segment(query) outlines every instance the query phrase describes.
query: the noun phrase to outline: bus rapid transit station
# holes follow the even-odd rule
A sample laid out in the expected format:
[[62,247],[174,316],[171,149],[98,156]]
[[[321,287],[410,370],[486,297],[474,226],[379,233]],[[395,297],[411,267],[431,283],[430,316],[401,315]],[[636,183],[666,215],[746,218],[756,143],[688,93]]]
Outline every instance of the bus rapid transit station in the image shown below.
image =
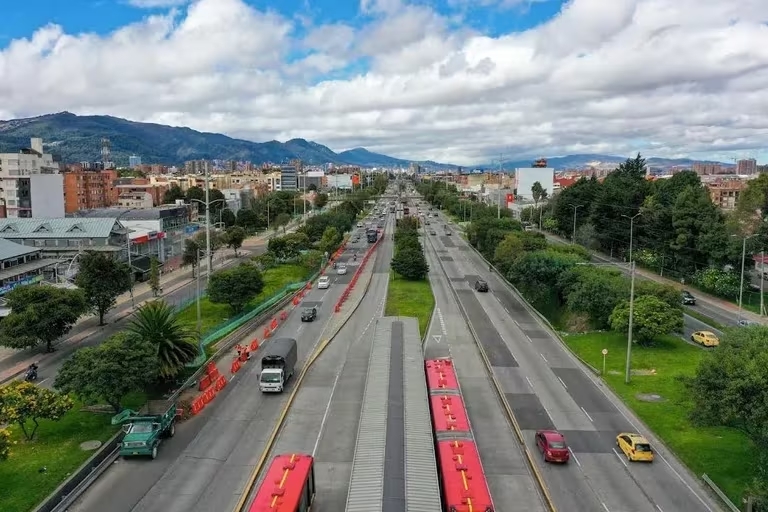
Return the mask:
[[[452,360],[448,358],[424,361],[417,319],[384,317],[376,321],[345,512],[494,512],[494,507]],[[312,505],[315,493],[314,461],[310,455],[286,454],[274,457],[247,512],[308,512]]]
[[438,512],[442,510],[427,391],[424,375],[422,346],[416,318],[385,317],[377,320],[371,353],[346,506],[347,512],[402,512],[407,511]]

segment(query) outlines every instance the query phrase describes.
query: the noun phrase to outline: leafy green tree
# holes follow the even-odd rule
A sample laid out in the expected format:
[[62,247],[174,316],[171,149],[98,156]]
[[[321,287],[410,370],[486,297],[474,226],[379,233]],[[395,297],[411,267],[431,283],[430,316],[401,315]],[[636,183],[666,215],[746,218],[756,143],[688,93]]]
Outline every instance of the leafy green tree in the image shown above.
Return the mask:
[[318,247],[321,252],[330,254],[334,252],[338,247],[342,239],[342,238],[335,226],[329,226],[325,230],[321,239],[318,245]]
[[288,245],[287,240],[283,237],[272,237],[268,242],[267,248],[268,252],[274,255],[278,259],[288,259],[292,256],[288,251]]
[[160,293],[161,289],[160,278],[160,267],[159,262],[156,257],[152,256],[150,262],[149,284],[154,297],[157,297]]
[[28,441],[33,440],[39,427],[39,420],[44,420],[58,421],[73,407],[73,401],[66,395],[41,387],[29,382],[19,381],[14,381],[0,388],[0,422],[11,423],[18,425]]
[[[603,329],[609,327],[609,319],[616,306],[626,299],[629,295],[629,284],[621,272],[615,269],[596,268],[589,266],[575,266],[562,274],[558,282],[558,287],[565,303],[571,311],[578,313],[585,313],[589,316],[591,324],[598,329]],[[680,297],[678,292],[678,303],[680,303]]]
[[391,261],[391,265],[392,269],[407,280],[415,281],[424,280],[429,272],[429,268],[423,250],[411,245],[397,249]]
[[273,222],[274,229],[277,231],[280,228],[282,228],[285,234],[286,226],[291,222],[291,216],[287,213],[281,213],[276,216]]
[[324,193],[317,193],[314,199],[314,206],[319,209],[323,208],[327,205],[328,201],[328,194]]
[[178,200],[185,199],[185,194],[178,185],[174,184],[164,193],[163,204],[174,204]]
[[730,271],[713,268],[708,268],[699,271],[695,274],[693,280],[697,287],[704,291],[721,297],[733,299],[738,297],[741,283],[739,274],[734,271]]
[[[683,310],[670,307],[667,303],[654,296],[645,295],[635,297],[633,313],[633,338],[640,344],[649,346],[657,337],[675,332],[681,332],[683,328]],[[629,317],[629,301],[626,300],[616,306],[610,317],[611,328],[617,332],[628,333]]]
[[231,226],[225,233],[224,238],[226,245],[234,251],[235,257],[239,256],[238,255],[238,250],[242,245],[247,235],[245,229],[239,226]]
[[200,256],[199,252],[200,248],[195,238],[188,238],[184,240],[184,250],[182,256],[182,265],[191,265],[192,269],[192,278],[196,278],[196,272],[199,265]]
[[255,210],[244,208],[239,210],[238,211],[236,217],[236,224],[242,227],[249,232],[255,232],[261,226],[266,226],[266,220],[260,222]]
[[725,230],[725,226],[723,214],[716,205],[712,202],[708,192],[703,186],[685,188],[678,197],[672,209],[672,227],[676,236],[671,245],[678,269],[685,269],[690,272],[703,267],[720,264],[727,262],[729,251],[729,237]]
[[768,476],[766,469],[768,462],[768,388],[765,384],[768,380],[768,326],[752,326],[727,330],[721,338],[719,347],[705,355],[700,362],[693,377],[685,380],[693,405],[692,418],[698,424],[705,426],[725,426],[741,431],[750,438],[760,455],[760,463],[756,465],[758,473],[752,487],[761,491],[759,497],[764,502],[768,496],[765,492]]
[[227,208],[221,212],[221,221],[226,228],[230,228],[236,225],[237,220],[235,213],[231,209]]
[[142,392],[157,378],[159,370],[157,348],[134,333],[119,333],[112,336],[98,346],[78,349],[70,358],[65,361],[56,378],[54,387],[64,393],[73,394],[86,404],[95,404],[101,401],[106,402],[117,414],[123,410],[122,401],[130,392]]
[[582,178],[571,186],[566,188],[559,193],[554,201],[550,201],[552,212],[552,218],[556,221],[557,231],[565,236],[570,237],[573,231],[574,219],[574,206],[579,207],[575,209],[576,222],[577,228],[585,223],[588,219],[590,215],[590,209],[594,203],[601,185],[594,176],[591,178]]
[[531,188],[532,196],[534,200],[534,208],[537,208],[539,202],[546,199],[548,194],[546,189],[542,185],[539,181],[536,181]]
[[69,332],[79,318],[89,310],[83,291],[58,288],[44,285],[17,287],[5,296],[9,308],[11,312],[0,324],[0,345],[16,349],[33,348],[43,344],[47,352],[51,352],[53,342]]
[[513,231],[505,236],[505,237],[497,246],[494,252],[494,257],[492,261],[502,274],[506,275],[515,261],[525,253],[547,249],[547,243],[545,236],[539,233],[520,231]]
[[185,195],[186,202],[194,203],[198,209],[198,214],[203,215],[205,211],[205,207],[204,203],[205,199],[205,192],[203,188],[197,186],[193,186],[188,188]]
[[645,178],[645,160],[638,154],[635,159],[629,159],[623,163],[613,172],[609,174],[599,186],[590,210],[590,221],[595,229],[596,240],[602,250],[607,251],[627,251],[630,243],[630,221],[626,216],[632,216],[639,212],[644,202],[649,189],[648,182]]
[[198,350],[195,333],[184,325],[180,320],[174,307],[161,300],[157,300],[145,304],[135,312],[127,330],[138,335],[140,339],[151,344],[156,350],[159,366],[159,377],[167,379],[177,376],[186,364],[191,362],[198,356]]
[[256,266],[247,263],[243,263],[235,267],[218,271],[212,274],[208,290],[208,297],[211,302],[228,304],[235,314],[240,313],[248,303],[262,292],[264,285],[262,274]]
[[583,257],[575,254],[562,253],[552,249],[526,253],[515,261],[510,268],[507,278],[514,284],[533,302],[545,300],[550,297],[563,273],[577,264],[585,261]]
[[132,288],[132,278],[131,269],[125,264],[104,253],[98,252],[85,252],[79,260],[79,270],[74,283],[84,291],[88,305],[99,317],[99,325],[104,325],[104,315],[116,305],[116,298]]

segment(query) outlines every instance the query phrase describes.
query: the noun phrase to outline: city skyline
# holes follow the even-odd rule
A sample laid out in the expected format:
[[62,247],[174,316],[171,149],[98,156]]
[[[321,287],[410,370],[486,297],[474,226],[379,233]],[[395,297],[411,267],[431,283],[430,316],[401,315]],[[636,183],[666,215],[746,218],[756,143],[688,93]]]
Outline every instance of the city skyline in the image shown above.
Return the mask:
[[[219,133],[255,141],[305,138],[341,150],[359,147],[409,160],[430,160],[471,166],[499,153],[527,157],[592,153],[635,154],[723,161],[752,157],[766,162],[766,100],[760,91],[766,77],[759,42],[768,42],[768,5],[742,0],[718,6],[687,0],[617,0],[609,5],[595,0],[484,1],[477,8],[459,0],[415,4],[397,0],[364,0],[355,8],[324,2],[254,2],[242,0],[138,0],[98,3],[76,0],[63,5],[47,0],[35,0],[3,10],[9,21],[0,37],[0,60],[3,64],[0,118],[10,119],[66,110],[81,114],[104,114]],[[126,64],[138,73],[125,74]]]

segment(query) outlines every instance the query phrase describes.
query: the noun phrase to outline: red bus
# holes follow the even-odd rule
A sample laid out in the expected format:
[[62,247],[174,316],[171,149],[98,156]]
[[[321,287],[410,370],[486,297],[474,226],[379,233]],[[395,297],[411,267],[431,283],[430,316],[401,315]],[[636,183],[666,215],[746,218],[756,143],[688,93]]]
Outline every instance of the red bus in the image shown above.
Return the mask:
[[312,456],[304,454],[282,454],[274,458],[248,511],[253,512],[306,512],[310,510],[315,494],[314,460]]
[[432,395],[430,398],[430,407],[434,432],[438,439],[441,434],[458,434],[471,439],[471,429],[469,423],[468,416],[461,396],[457,395]]
[[452,363],[452,359],[448,358],[429,360],[425,361],[425,370],[427,382],[427,388],[431,395],[437,392],[448,392],[456,394],[459,393],[459,388],[457,376]]
[[494,512],[494,508],[486,479],[475,443],[471,441],[452,440],[454,441],[437,441],[437,447],[438,465],[443,494],[443,504],[445,512]]

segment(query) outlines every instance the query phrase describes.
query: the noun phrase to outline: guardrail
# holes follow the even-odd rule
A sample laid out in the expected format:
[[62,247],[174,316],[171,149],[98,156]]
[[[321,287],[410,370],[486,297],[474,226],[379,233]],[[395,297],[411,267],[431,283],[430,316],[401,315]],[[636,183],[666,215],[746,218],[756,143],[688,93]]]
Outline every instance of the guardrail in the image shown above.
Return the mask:
[[336,313],[340,312],[344,303],[353,289],[372,254],[382,240],[383,236],[380,236],[374,244],[368,248],[360,264],[356,270],[350,282],[335,305],[335,311]]
[[701,478],[712,491],[720,498],[725,506],[733,512],[742,512],[713,481],[709,478],[707,474],[702,474]]
[[[41,503],[33,512],[64,512],[80,496],[87,490],[90,486],[118,457],[118,444],[122,438],[122,432],[118,432],[108,443],[104,445]],[[200,366],[168,400],[177,400],[183,391],[195,385],[200,377],[205,371],[208,362],[217,360],[227,353],[231,351],[238,341],[254,327],[269,319],[284,307],[291,303],[294,294],[284,296],[265,310],[250,319],[243,322],[236,328],[232,330],[219,341],[220,348]]]

